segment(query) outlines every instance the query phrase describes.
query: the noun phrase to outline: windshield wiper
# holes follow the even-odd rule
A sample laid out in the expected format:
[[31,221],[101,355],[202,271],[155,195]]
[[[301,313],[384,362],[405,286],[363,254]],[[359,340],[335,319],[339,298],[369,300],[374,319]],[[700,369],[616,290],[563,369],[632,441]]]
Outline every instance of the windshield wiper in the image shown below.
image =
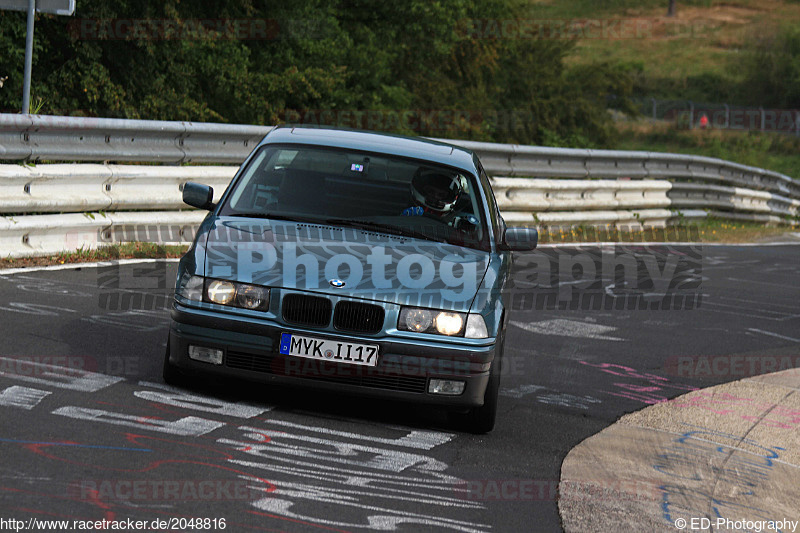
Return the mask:
[[369,221],[357,220],[341,218],[333,218],[323,219],[301,215],[281,214],[258,212],[246,212],[242,213],[233,213],[225,216],[248,218],[259,218],[277,220],[281,220],[324,225],[335,225],[376,231],[393,235],[436,241],[437,242],[449,242],[445,239],[436,237],[413,229],[395,225]]
[[404,236],[426,240],[433,240],[439,242],[446,242],[445,240],[439,239],[425,233],[408,228],[389,224],[367,221],[336,218],[334,219],[325,219],[326,223],[360,228],[361,229],[372,230],[399,236]]

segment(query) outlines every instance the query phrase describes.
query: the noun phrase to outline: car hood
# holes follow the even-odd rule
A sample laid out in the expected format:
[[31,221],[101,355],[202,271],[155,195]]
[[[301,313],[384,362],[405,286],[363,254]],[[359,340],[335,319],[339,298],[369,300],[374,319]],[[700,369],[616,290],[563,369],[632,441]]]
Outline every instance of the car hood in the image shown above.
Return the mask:
[[444,243],[392,235],[353,228],[284,221],[217,217],[211,225],[206,242],[205,275],[211,278],[235,280],[240,282],[406,305],[468,311],[489,265],[491,253]]

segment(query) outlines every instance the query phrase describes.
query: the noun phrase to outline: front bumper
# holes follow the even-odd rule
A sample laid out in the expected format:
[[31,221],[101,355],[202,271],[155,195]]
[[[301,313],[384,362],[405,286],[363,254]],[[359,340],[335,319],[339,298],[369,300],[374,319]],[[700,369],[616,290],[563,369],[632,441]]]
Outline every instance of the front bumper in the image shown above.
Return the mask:
[[[218,312],[196,309],[176,303],[173,308],[169,340],[170,363],[185,373],[225,376],[259,382],[334,391],[357,395],[466,408],[482,405],[491,367],[495,357],[495,345],[471,346],[437,342],[341,334],[285,325],[269,321],[244,320]],[[283,355],[278,350],[281,332],[379,346],[379,360],[377,366],[369,367],[335,363],[328,361]],[[428,393],[428,383],[431,378],[465,381],[463,394],[452,396]],[[223,361],[221,365],[199,362],[188,357],[189,344],[223,350]]]

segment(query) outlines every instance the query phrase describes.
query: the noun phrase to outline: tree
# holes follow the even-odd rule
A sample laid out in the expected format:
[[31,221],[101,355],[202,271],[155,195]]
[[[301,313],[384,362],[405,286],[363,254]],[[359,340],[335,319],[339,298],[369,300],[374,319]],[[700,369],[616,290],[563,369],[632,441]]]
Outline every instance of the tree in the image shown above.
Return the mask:
[[[281,0],[224,0],[206,4],[176,0],[80,0],[75,18],[41,15],[37,18],[32,97],[43,103],[42,114],[96,116],[118,118],[271,124],[291,122],[337,125],[430,136],[503,142],[606,146],[612,129],[607,110],[630,94],[629,74],[599,64],[596,68],[570,66],[565,57],[575,50],[572,39],[539,39],[517,35],[516,27],[501,22],[525,19],[519,0],[408,0],[398,3],[364,0],[308,0],[300,3]],[[19,110],[25,29],[24,13],[0,11],[0,80],[8,76],[0,93],[0,112]]]
[[669,0],[668,5],[667,17],[668,16],[673,18],[676,14],[676,0]]

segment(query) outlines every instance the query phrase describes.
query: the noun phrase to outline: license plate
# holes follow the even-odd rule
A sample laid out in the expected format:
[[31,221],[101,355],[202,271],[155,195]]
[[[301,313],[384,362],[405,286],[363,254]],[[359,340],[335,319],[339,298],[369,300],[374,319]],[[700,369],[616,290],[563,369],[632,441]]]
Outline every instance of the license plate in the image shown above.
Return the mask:
[[279,350],[281,354],[348,364],[367,366],[376,366],[378,358],[378,345],[359,344],[309,337],[286,333],[282,333]]

